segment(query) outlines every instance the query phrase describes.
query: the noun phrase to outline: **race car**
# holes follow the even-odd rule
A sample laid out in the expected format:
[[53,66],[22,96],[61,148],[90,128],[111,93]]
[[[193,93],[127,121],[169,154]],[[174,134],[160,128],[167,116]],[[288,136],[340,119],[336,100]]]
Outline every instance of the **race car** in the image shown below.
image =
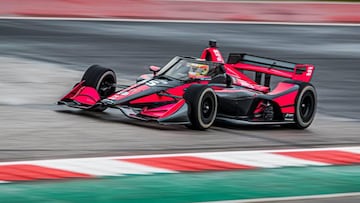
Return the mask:
[[[209,47],[204,49],[200,58],[176,56],[167,63],[164,67],[150,66],[149,70],[153,73],[141,75],[131,86],[117,85],[116,73],[111,69],[102,67],[98,65],[93,65],[86,70],[81,80],[75,85],[71,91],[59,100],[57,104],[92,111],[103,111],[108,108],[118,109],[125,115],[130,118],[146,121],[155,121],[161,124],[176,124],[185,125],[192,129],[202,130],[210,128],[216,120],[224,120],[246,125],[278,125],[292,127],[298,129],[304,129],[310,126],[315,116],[317,104],[317,96],[315,88],[310,82],[315,69],[314,65],[308,64],[301,64],[242,53],[229,53],[226,63],[217,46],[215,40],[209,41]],[[274,88],[270,88],[271,76],[282,77],[284,81],[277,82]],[[253,80],[249,73],[253,74]]]

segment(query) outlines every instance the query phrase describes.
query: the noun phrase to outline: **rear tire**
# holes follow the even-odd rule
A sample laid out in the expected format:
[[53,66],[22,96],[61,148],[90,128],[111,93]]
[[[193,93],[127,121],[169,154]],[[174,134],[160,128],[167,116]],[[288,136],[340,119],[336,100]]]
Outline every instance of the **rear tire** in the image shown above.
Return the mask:
[[203,85],[193,85],[186,89],[184,96],[185,100],[188,104],[189,110],[188,114],[191,125],[187,125],[188,128],[193,129],[200,130],[204,130],[211,127],[214,122],[216,117],[218,104],[216,95],[214,91],[211,87]]
[[[85,81],[84,84],[86,86],[92,87],[97,90],[101,99],[102,99],[106,98],[114,93],[116,89],[116,77],[115,72],[111,69],[102,67],[98,65],[93,65],[87,69],[84,74],[81,81]],[[90,110],[97,111],[103,111],[108,107],[101,106]]]
[[298,95],[296,98],[295,107],[295,111],[294,120],[295,122],[291,127],[298,129],[304,129],[310,126],[314,119],[316,111],[317,105],[317,96],[315,88],[310,84],[308,83],[304,83],[300,85],[300,90]]

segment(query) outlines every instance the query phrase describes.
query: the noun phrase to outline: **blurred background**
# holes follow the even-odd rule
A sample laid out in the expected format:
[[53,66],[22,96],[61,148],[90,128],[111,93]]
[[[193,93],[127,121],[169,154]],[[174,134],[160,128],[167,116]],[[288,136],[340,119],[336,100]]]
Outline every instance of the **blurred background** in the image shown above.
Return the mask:
[[[359,146],[360,92],[359,72],[360,54],[360,4],[355,1],[235,1],[208,0],[101,0],[0,0],[0,161],[86,157],[214,151],[273,149],[313,147]],[[192,131],[182,126],[166,126],[129,120],[116,111],[109,110],[104,113],[93,113],[59,108],[55,104],[81,77],[84,70],[93,64],[98,64],[115,69],[120,83],[130,84],[141,74],[148,73],[149,65],[163,66],[176,55],[199,57],[210,39],[216,39],[220,50],[225,58],[231,52],[240,52],[300,63],[314,64],[316,68],[312,82],[317,88],[319,105],[315,121],[309,129],[300,131],[271,127],[252,128],[222,123],[202,133]],[[354,193],[359,191],[358,180],[351,189]],[[348,183],[350,178],[337,181]],[[357,168],[350,173],[358,174]],[[313,174],[322,173],[314,169]],[[332,174],[341,173],[334,170]]]

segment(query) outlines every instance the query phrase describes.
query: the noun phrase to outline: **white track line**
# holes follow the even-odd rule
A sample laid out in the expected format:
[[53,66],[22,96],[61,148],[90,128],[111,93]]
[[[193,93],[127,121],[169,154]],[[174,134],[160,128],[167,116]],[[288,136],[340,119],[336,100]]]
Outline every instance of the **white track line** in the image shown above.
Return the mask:
[[51,160],[37,161],[32,163],[36,165],[53,168],[65,170],[73,172],[81,173],[94,176],[119,176],[129,174],[142,174],[165,173],[176,173],[178,172],[165,169],[148,166],[132,163],[121,161],[105,159],[98,158],[96,159],[69,159],[55,160]]
[[333,1],[335,2],[329,1],[328,2],[322,1],[260,1],[262,0],[257,1],[257,0],[252,1],[240,0],[242,1],[236,0],[169,0],[172,1],[177,1],[184,2],[182,1],[195,2],[200,2],[219,3],[243,3],[262,4],[312,4],[310,5],[316,4],[333,5],[331,4],[338,5],[344,4],[347,5],[358,5],[358,3],[354,2],[349,2]]
[[317,150],[315,151],[334,150],[349,151],[349,152],[353,151],[356,153],[360,150],[360,146],[354,146],[352,147],[340,147],[320,148],[290,149],[267,150],[240,151],[213,152],[186,153],[163,154],[151,155],[143,155],[121,156],[102,157],[82,158],[72,158],[64,159],[42,160],[24,161],[4,162],[0,162],[0,166],[2,165],[17,164],[34,164],[36,165],[42,162],[53,161],[64,160],[68,160],[74,162],[78,161],[79,160],[86,160],[90,162],[97,159],[117,159],[140,158],[150,158],[148,157],[157,158],[163,157],[186,156],[194,156],[213,155],[226,156],[230,154],[239,153],[239,154],[258,153],[258,152],[263,153],[289,152],[295,152],[312,151]]
[[352,153],[356,153],[360,154],[360,147],[356,148],[352,148],[342,150],[348,152]]
[[203,203],[255,203],[262,202],[260,203],[267,202],[272,202],[291,201],[300,200],[319,199],[334,198],[345,197],[360,196],[360,192],[355,192],[353,193],[338,193],[334,194],[318,195],[298,196],[289,197],[271,198],[260,198],[256,199],[238,200],[220,201],[202,202]]
[[291,22],[274,22],[252,21],[226,21],[218,20],[220,21],[214,20],[170,20],[148,19],[137,19],[115,18],[77,18],[55,17],[25,17],[5,16],[1,16],[0,20],[42,20],[65,21],[83,21],[106,22],[142,22],[165,23],[178,23],[201,24],[238,24],[261,25],[282,25],[305,26],[342,26],[359,27],[360,23],[313,23]]
[[226,155],[222,154],[208,154],[197,156],[196,157],[206,158],[208,159],[217,160],[234,163],[252,166],[263,168],[274,168],[290,166],[325,166],[330,164],[300,159],[281,155],[268,153],[256,152],[244,153],[238,152],[236,153],[230,153]]

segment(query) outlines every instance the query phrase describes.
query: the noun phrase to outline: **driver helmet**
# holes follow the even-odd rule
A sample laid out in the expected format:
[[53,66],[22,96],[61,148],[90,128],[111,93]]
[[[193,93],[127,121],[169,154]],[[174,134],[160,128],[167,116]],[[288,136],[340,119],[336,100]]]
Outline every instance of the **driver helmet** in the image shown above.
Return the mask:
[[206,76],[209,71],[209,66],[205,64],[189,63],[188,62],[189,70],[189,77],[192,78],[201,78],[205,76]]

